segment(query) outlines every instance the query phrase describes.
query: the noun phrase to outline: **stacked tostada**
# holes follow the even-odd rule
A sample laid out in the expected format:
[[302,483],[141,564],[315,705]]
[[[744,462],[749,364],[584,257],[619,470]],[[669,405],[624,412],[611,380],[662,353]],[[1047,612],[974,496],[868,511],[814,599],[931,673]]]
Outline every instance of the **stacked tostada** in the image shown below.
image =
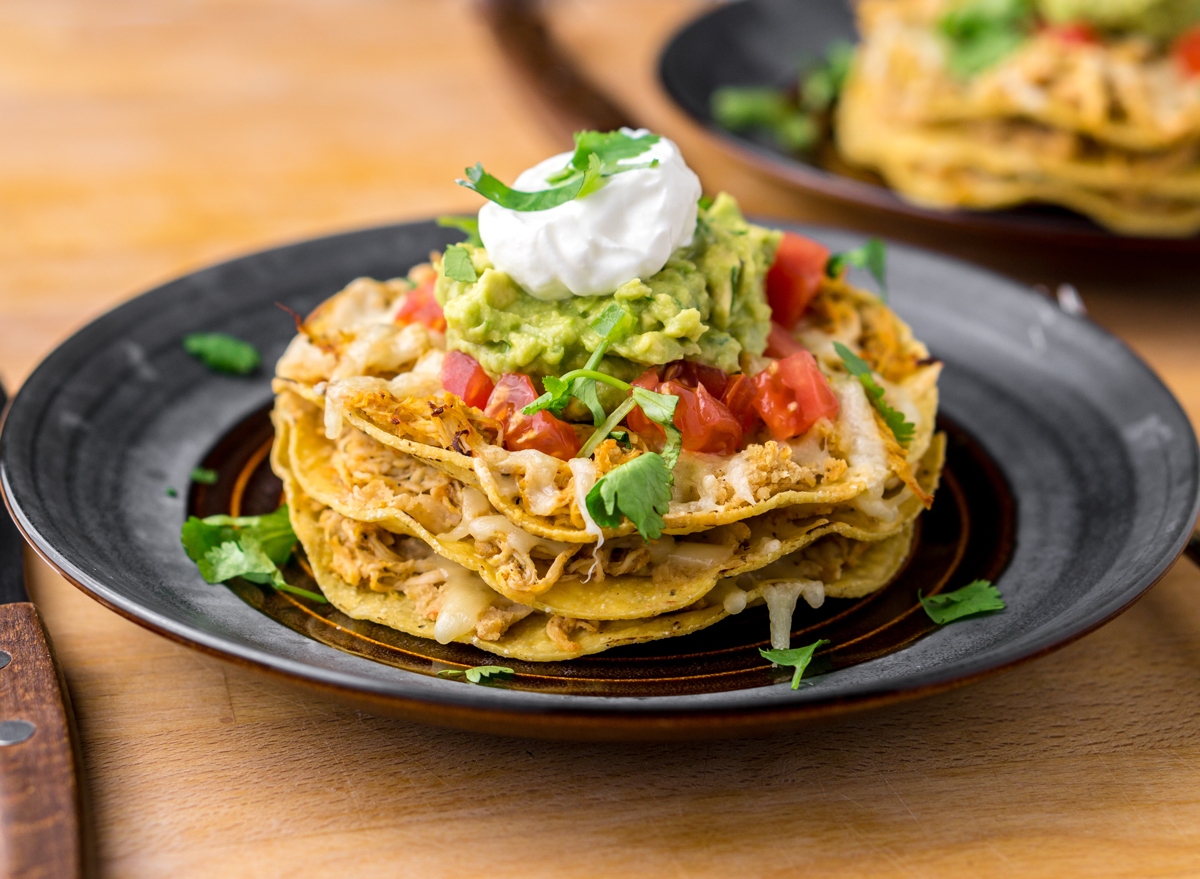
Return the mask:
[[458,641],[515,660],[552,661],[694,632],[754,605],[767,604],[773,644],[786,647],[795,607],[866,595],[887,585],[909,557],[917,515],[931,503],[943,462],[944,438],[935,431],[940,365],[879,296],[846,283],[848,264],[876,264],[877,250],[835,254],[810,239],[749,224],[728,194],[708,200],[674,144],[647,131],[578,133],[575,150],[541,162],[508,186],[476,165],[461,182],[488,198],[477,219],[458,221],[471,234],[397,280],[355,280],[305,318],[277,368],[273,466],[285,485],[291,520],[315,579],[330,602],[348,615],[444,643]]

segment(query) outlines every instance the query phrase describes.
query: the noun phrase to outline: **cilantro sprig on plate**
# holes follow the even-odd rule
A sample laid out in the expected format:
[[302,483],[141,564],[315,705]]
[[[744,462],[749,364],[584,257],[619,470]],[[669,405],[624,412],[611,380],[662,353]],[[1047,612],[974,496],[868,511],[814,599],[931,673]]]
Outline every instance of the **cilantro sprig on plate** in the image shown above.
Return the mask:
[[634,138],[620,131],[607,132],[581,131],[574,134],[576,148],[567,165],[547,179],[548,183],[558,184],[546,189],[531,192],[515,190],[484,170],[480,163],[465,170],[466,179],[458,179],[457,183],[508,209],[523,212],[548,210],[594,192],[602,186],[605,179],[619,173],[656,166],[657,159],[647,163],[619,164],[623,160],[641,155],[661,139],[650,133]]
[[512,676],[516,673],[512,668],[496,666],[479,666],[463,669],[445,669],[436,673],[439,678],[452,679],[463,678],[473,684],[481,684],[492,683],[494,678],[498,680]]
[[215,372],[234,375],[247,375],[255,371],[261,363],[261,355],[253,345],[226,333],[191,333],[183,337],[182,343],[185,350]]
[[798,689],[804,672],[810,663],[817,649],[832,642],[822,639],[806,646],[792,649],[769,650],[759,649],[762,657],[780,666],[788,666],[796,668],[790,685],[793,690]]
[[851,267],[868,270],[876,280],[879,286],[881,299],[887,302],[886,267],[886,244],[881,239],[873,238],[858,248],[848,251],[831,255],[826,265],[826,274],[832,278],[838,277],[846,268]]
[[188,555],[197,565],[203,578],[210,583],[220,583],[237,577],[302,596],[320,603],[327,603],[323,596],[287,583],[279,568],[291,558],[297,538],[291,526],[286,504],[273,513],[261,516],[236,517],[217,515],[204,518],[190,517],[182,527],[181,540]]
[[927,615],[936,623],[941,625],[978,614],[1006,609],[1006,605],[997,588],[988,580],[978,579],[965,586],[952,592],[924,597],[918,591],[918,598]]
[[859,379],[873,405],[879,413],[901,446],[907,447],[913,438],[916,426],[906,420],[903,414],[886,403],[883,398],[884,390],[876,381],[868,364],[840,342],[835,342],[834,347],[850,374]]

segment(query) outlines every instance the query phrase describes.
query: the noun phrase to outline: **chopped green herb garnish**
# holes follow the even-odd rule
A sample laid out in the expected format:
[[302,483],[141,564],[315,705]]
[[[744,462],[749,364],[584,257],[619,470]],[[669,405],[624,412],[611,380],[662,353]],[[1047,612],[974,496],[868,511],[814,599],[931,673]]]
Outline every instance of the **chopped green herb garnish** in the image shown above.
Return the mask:
[[246,375],[255,371],[261,363],[261,357],[257,349],[251,344],[225,333],[193,333],[184,336],[182,342],[185,350],[215,372],[237,375]]
[[780,666],[790,666],[796,668],[790,685],[793,690],[798,689],[803,673],[810,663],[815,652],[819,647],[832,642],[822,639],[804,647],[784,650],[769,650],[759,649],[762,657]]
[[829,45],[823,59],[801,74],[801,102],[804,108],[815,113],[825,112],[830,109],[839,96],[853,61],[855,49],[851,43],[839,40]]
[[453,245],[446,249],[443,260],[445,275],[452,280],[465,283],[474,283],[478,278],[469,252],[463,245]]
[[174,498],[178,497],[178,493],[174,487],[168,487],[165,492],[166,496],[169,497]]
[[640,387],[632,386],[632,398],[641,408],[646,417],[660,426],[666,434],[667,441],[661,453],[669,469],[673,469],[678,459],[681,448],[682,436],[672,419],[680,397],[649,391]]
[[979,579],[953,592],[924,597],[918,592],[919,600],[927,614],[935,623],[941,625],[977,614],[1006,609],[1006,604],[990,581]]
[[195,467],[190,474],[190,480],[195,483],[210,485],[216,484],[219,477],[218,471],[212,469],[200,467]]
[[490,682],[490,678],[498,678],[511,676],[516,673],[512,668],[496,666],[479,666],[463,669],[446,669],[438,672],[437,676],[441,678],[450,679],[465,677],[468,682],[475,684]]
[[671,469],[661,455],[654,453],[645,453],[607,472],[592,488],[584,499],[589,512],[598,525],[608,528],[620,528],[623,517],[628,518],[647,541],[660,537],[665,523],[663,518],[669,507],[673,482]]
[[947,63],[952,73],[960,77],[969,78],[997,64],[1017,49],[1029,36],[1036,24],[1036,12],[1032,0],[969,0],[959,4],[942,16],[936,27],[948,43]]
[[[601,336],[601,341],[582,370],[575,370],[562,377],[548,377],[543,380],[545,391],[540,397],[522,410],[524,415],[532,415],[546,408],[557,415],[565,408],[572,396],[586,404],[593,415],[594,423],[597,427],[604,422],[606,416],[599,399],[596,387],[596,371],[602,358],[612,343],[620,340],[626,336],[635,323],[633,317],[618,304],[612,303],[591,323],[591,328]],[[604,380],[624,391],[630,389],[628,384],[610,377],[600,376]]]
[[732,131],[759,129],[769,134],[782,149],[799,153],[810,148],[819,140],[820,128],[817,122],[810,114],[795,107],[785,94],[776,89],[763,87],[730,87],[718,88],[712,95],[710,106],[713,116],[719,125]]
[[439,226],[457,229],[467,234],[467,239],[464,243],[472,247],[482,247],[482,241],[479,234],[479,225],[477,216],[441,216],[436,221]]
[[604,133],[591,131],[582,131],[575,134],[576,149],[568,163],[563,169],[548,178],[546,182],[560,184],[544,190],[530,192],[515,190],[488,173],[478,163],[465,171],[467,179],[456,181],[461,185],[508,209],[524,212],[547,210],[596,191],[607,177],[623,172],[657,166],[657,160],[640,164],[619,164],[622,160],[632,158],[643,153],[661,139],[656,135],[648,134],[635,138],[618,131]]
[[885,242],[877,238],[872,238],[858,248],[830,256],[826,266],[826,272],[829,277],[836,278],[849,266],[868,270],[876,280],[879,286],[881,298],[887,302],[886,269],[886,261],[887,251]]
[[188,556],[196,562],[202,576],[208,583],[219,583],[237,577],[299,595],[321,603],[328,603],[322,595],[287,584],[278,566],[288,563],[297,540],[284,505],[273,513],[261,516],[239,517],[216,515],[202,519],[192,516],[182,526],[181,539]]
[[834,342],[834,347],[850,374],[858,378],[865,390],[870,401],[882,417],[897,441],[902,447],[907,447],[912,440],[916,426],[907,421],[902,413],[888,405],[884,400],[884,390],[876,381],[868,364],[839,342]]

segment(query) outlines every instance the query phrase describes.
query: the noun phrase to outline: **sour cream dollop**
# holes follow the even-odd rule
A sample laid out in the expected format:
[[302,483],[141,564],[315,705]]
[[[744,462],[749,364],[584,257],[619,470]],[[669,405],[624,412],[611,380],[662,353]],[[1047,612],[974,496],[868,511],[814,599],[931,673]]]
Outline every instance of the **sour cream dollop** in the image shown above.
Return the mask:
[[[600,190],[545,211],[519,212],[488,202],[479,212],[479,234],[495,268],[504,272],[533,297],[546,301],[610,294],[622,284],[635,278],[648,278],[663,268],[674,249],[691,244],[695,231],[701,187],[698,177],[685,163],[676,144],[663,137],[643,153],[620,164],[641,164],[657,159],[656,167],[621,172],[607,178]],[[546,178],[563,169],[574,154],[569,152],[554,156],[521,173],[512,188],[524,191],[538,191],[551,187]],[[621,131],[632,137],[643,137],[650,133],[645,129]]]

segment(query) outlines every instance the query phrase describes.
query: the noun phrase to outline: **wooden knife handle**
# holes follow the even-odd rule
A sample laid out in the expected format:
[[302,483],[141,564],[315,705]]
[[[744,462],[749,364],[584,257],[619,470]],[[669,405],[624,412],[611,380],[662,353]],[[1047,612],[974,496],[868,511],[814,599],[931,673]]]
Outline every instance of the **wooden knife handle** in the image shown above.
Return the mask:
[[74,879],[91,875],[90,827],[85,810],[86,799],[69,696],[59,673],[47,634],[34,604],[26,602],[0,605],[0,650],[12,658],[0,670],[0,876],[10,879]]

